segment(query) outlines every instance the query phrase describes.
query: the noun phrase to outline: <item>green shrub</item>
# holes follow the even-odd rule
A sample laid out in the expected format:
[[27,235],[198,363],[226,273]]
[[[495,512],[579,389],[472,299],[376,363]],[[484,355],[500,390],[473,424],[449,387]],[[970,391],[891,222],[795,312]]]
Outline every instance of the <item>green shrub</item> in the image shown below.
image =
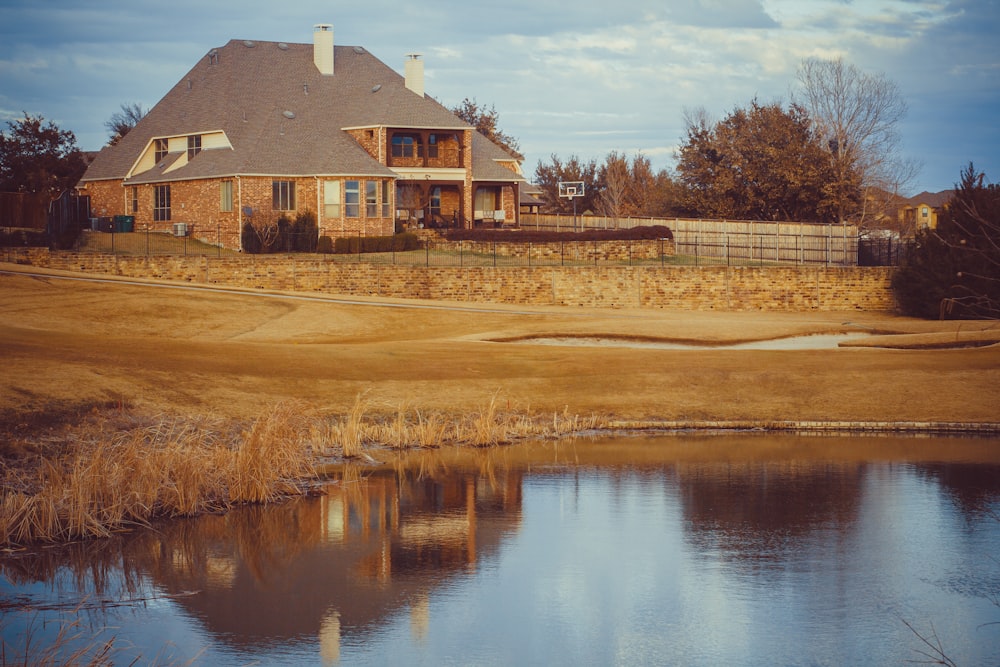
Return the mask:
[[318,239],[316,252],[324,254],[330,254],[334,252],[334,248],[333,239],[328,236],[322,236]]
[[971,163],[962,174],[962,179],[952,198],[938,219],[938,229],[918,232],[916,244],[892,278],[892,287],[900,308],[904,314],[928,318],[1000,319],[1000,282],[997,278],[1000,261],[1000,185],[985,183],[985,174],[978,172]]
[[241,240],[241,248],[244,253],[256,254],[261,252],[261,244],[258,236],[250,222],[245,222],[242,227]]

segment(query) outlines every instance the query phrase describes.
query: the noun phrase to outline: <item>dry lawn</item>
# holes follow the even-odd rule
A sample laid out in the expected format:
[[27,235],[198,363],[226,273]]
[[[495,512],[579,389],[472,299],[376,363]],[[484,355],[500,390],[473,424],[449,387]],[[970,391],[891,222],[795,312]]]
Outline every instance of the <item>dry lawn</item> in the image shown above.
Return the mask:
[[[921,349],[930,344],[1000,340],[1000,324],[993,322],[929,322],[872,313],[742,313],[523,307],[326,298],[322,295],[281,295],[103,282],[70,281],[53,272],[41,278],[0,272],[0,411],[8,428],[67,418],[80,406],[123,403],[150,412],[250,418],[283,401],[294,400],[325,411],[348,413],[361,393],[373,409],[391,413],[399,408],[460,414],[479,410],[499,397],[502,407],[528,412],[592,415],[618,419],[732,420],[1000,421],[1000,345],[959,349]],[[891,344],[918,349],[850,348],[814,351],[645,350],[622,347],[564,347],[491,341],[538,335],[599,335],[716,342],[860,330],[894,333]],[[5,272],[28,269],[0,264]]]

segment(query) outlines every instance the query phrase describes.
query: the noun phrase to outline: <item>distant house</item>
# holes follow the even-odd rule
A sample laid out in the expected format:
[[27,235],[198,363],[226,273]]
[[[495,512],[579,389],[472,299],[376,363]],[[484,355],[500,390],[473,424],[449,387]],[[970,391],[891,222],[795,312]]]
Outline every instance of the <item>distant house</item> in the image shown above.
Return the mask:
[[544,202],[541,197],[542,193],[542,189],[538,186],[532,183],[524,183],[520,190],[520,213],[535,214],[540,213],[540,209]]
[[923,229],[937,229],[938,215],[945,207],[953,194],[952,189],[936,193],[922,192],[914,197],[901,201],[897,210],[898,221],[902,229],[913,232]]
[[243,223],[269,221],[307,211],[315,212],[321,234],[330,236],[389,235],[399,225],[441,227],[518,222],[522,176],[520,162],[424,93],[423,62],[418,55],[407,56],[402,77],[360,46],[335,46],[331,25],[315,25],[312,44],[232,40],[223,47],[211,49],[117,145],[101,150],[77,186],[90,197],[93,216],[133,215],[137,229],[188,232],[215,241],[219,228],[223,245],[238,248]]

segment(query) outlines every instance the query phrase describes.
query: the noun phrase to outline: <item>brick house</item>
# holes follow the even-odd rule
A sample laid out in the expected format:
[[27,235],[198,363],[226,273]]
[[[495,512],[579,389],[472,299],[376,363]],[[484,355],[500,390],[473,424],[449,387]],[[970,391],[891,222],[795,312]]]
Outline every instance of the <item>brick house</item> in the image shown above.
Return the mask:
[[331,25],[315,25],[312,44],[232,40],[223,47],[211,49],[117,145],[102,149],[76,187],[90,197],[94,216],[133,215],[136,228],[189,234],[236,249],[244,222],[274,221],[283,214],[291,218],[304,211],[315,212],[321,236],[392,235],[397,225],[436,227],[517,224],[522,176],[519,161],[423,92],[423,63],[418,55],[407,56],[403,77],[359,46],[335,46]]

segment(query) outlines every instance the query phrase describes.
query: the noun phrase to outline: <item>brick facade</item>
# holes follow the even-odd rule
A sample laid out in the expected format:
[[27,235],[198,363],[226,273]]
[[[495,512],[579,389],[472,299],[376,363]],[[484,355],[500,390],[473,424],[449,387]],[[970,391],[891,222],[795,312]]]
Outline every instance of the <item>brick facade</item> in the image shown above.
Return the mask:
[[[358,179],[359,193],[358,216],[347,217],[344,202],[347,178],[318,179],[313,177],[295,178],[269,177],[265,176],[183,181],[160,184],[144,184],[124,187],[120,181],[90,182],[82,193],[90,195],[92,216],[134,215],[136,230],[172,231],[174,223],[185,223],[191,236],[212,244],[220,243],[227,248],[240,248],[243,221],[264,219],[274,223],[282,214],[293,219],[300,213],[309,211],[316,214],[321,236],[374,236],[391,235],[394,231],[392,201],[388,209],[389,217],[380,214],[387,211],[382,202],[383,182],[395,183],[391,178],[376,178],[378,195],[377,214],[369,217],[365,199],[365,179]],[[328,179],[340,181],[340,217],[325,218],[321,188]],[[275,210],[274,205],[274,181],[294,182],[295,206],[293,210]],[[154,189],[157,185],[169,185],[171,203],[170,220],[154,221]],[[232,204],[230,212],[221,210],[223,181],[231,184]],[[133,210],[133,200],[138,206]]]

